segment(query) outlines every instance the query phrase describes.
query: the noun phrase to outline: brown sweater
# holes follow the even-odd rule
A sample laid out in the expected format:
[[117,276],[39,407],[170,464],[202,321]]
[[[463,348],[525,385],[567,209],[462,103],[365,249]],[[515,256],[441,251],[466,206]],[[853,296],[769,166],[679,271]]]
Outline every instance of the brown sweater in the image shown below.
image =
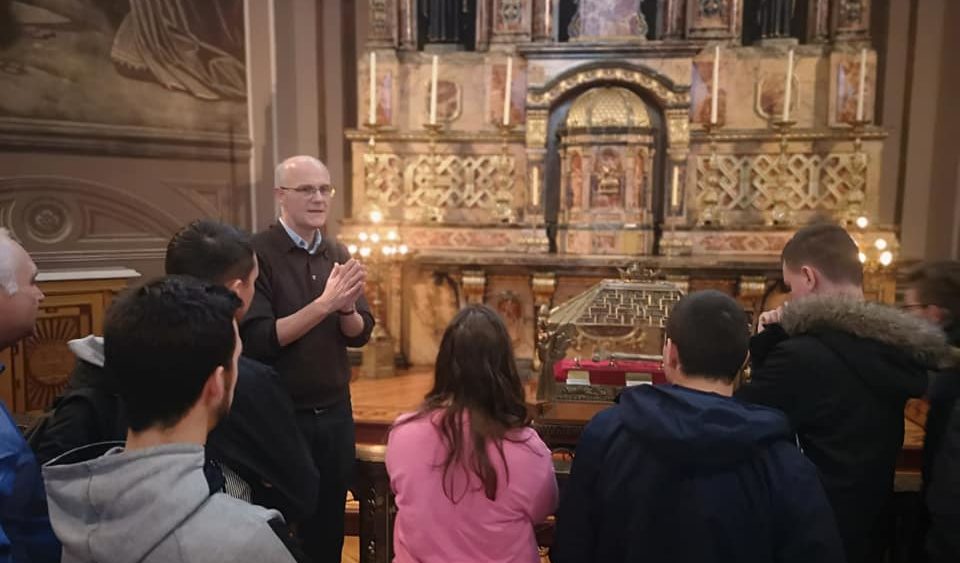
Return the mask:
[[328,277],[335,263],[345,263],[349,258],[349,253],[343,245],[324,238],[316,253],[312,255],[294,243],[281,225],[275,224],[253,237],[253,244],[258,256],[260,271],[252,304],[241,325],[244,354],[273,366],[281,376],[281,381],[298,409],[329,407],[349,399],[350,368],[346,347],[361,347],[368,341],[375,323],[364,296],[357,301],[357,308],[364,320],[364,331],[356,337],[348,338],[340,330],[340,315],[335,312],[328,316],[298,340],[285,347],[279,345],[275,321],[296,312],[322,294]]

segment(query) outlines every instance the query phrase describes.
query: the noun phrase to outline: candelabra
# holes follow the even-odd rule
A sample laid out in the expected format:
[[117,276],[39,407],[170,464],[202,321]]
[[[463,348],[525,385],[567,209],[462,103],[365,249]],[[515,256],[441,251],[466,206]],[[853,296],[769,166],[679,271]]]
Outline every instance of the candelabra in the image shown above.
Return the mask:
[[394,340],[386,326],[385,298],[384,293],[396,265],[406,259],[410,253],[408,245],[403,242],[395,226],[385,225],[383,213],[374,207],[368,214],[369,226],[355,235],[344,237],[349,253],[367,266],[371,311],[376,321],[370,341],[364,349],[363,371],[367,377],[385,377],[394,375]]
[[851,176],[848,191],[844,199],[844,205],[840,212],[840,219],[847,226],[855,225],[857,221],[864,213],[865,193],[868,159],[862,148],[862,138],[864,130],[871,121],[863,119],[858,119],[851,122],[854,151],[851,166]]
[[701,207],[697,222],[701,226],[714,226],[723,224],[722,212],[719,208],[720,192],[720,175],[716,136],[721,126],[718,122],[708,122],[703,125],[709,142],[710,152],[705,178],[705,189],[700,201]]
[[444,222],[444,216],[440,204],[442,196],[441,190],[438,184],[438,174],[440,157],[437,151],[437,140],[442,133],[443,125],[438,123],[428,123],[423,125],[427,131],[429,139],[428,147],[430,167],[429,165],[430,174],[427,180],[428,186],[428,195],[426,199],[428,203],[422,208],[422,218],[427,222]]
[[371,132],[368,142],[368,149],[363,158],[364,166],[364,190],[365,200],[379,206],[384,203],[382,190],[377,190],[377,174],[376,170],[377,164],[377,156],[376,152],[377,144],[377,138],[383,125],[374,122],[363,123],[363,127]]
[[765,214],[765,222],[767,226],[791,226],[794,222],[793,213],[788,203],[790,188],[788,180],[789,176],[789,159],[788,148],[790,132],[797,122],[790,120],[776,120],[771,122],[779,137],[779,150],[777,184],[773,190],[771,207]]
[[495,206],[494,215],[500,222],[513,223],[516,219],[513,207],[513,186],[514,180],[511,168],[511,158],[509,148],[510,135],[515,127],[514,123],[503,124],[498,122],[497,126],[501,137],[501,153],[498,159],[496,178],[496,190],[494,198]]

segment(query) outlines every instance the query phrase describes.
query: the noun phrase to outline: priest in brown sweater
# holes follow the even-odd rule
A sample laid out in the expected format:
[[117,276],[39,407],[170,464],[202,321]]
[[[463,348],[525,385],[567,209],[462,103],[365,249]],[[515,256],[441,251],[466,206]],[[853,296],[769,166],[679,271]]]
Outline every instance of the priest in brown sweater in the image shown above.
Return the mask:
[[261,266],[253,303],[241,326],[245,354],[275,367],[297,410],[297,423],[311,450],[321,481],[316,514],[298,527],[306,552],[316,563],[340,562],[343,541],[345,499],[355,456],[355,439],[349,388],[350,374],[347,347],[361,347],[368,341],[375,322],[363,294],[366,275],[363,265],[352,259],[344,246],[321,235],[335,194],[326,166],[311,156],[295,156],[284,161],[276,168],[274,193],[280,209],[279,221],[252,239]]

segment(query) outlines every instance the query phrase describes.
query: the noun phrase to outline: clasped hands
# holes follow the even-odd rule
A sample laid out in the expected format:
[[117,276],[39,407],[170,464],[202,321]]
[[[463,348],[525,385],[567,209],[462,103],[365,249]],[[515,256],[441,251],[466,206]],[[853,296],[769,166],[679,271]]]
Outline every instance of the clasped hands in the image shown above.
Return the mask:
[[342,264],[335,264],[327,280],[324,292],[315,300],[324,303],[329,312],[338,311],[344,314],[348,314],[356,311],[356,302],[363,293],[366,281],[366,269],[360,262],[351,259]]

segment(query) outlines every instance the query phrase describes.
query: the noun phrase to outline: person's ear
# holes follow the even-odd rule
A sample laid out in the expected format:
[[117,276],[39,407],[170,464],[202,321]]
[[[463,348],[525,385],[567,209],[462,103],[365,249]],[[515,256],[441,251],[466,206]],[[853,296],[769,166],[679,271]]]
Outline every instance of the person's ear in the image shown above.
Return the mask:
[[804,284],[806,284],[808,289],[811,290],[815,289],[819,283],[819,272],[811,267],[805,265],[800,267],[800,273]]
[[679,355],[675,343],[669,338],[667,338],[664,349],[664,365],[674,370],[678,370],[680,366]]
[[237,278],[227,282],[225,285],[226,288],[235,293],[239,293],[239,290],[245,283],[244,279]]
[[206,406],[210,407],[218,405],[222,403],[226,390],[226,375],[224,366],[218,366],[211,374],[204,386],[202,394]]

